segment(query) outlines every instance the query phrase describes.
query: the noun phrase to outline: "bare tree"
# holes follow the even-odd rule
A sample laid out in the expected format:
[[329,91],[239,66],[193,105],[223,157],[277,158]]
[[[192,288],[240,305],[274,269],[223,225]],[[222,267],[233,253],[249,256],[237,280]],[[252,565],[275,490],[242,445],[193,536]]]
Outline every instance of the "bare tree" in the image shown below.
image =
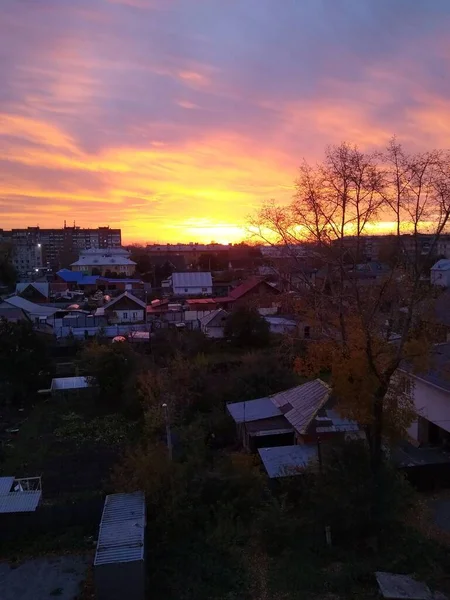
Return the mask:
[[[296,362],[300,371],[311,374],[327,369],[331,370],[334,389],[344,411],[366,425],[375,469],[380,463],[383,436],[388,432],[404,432],[413,416],[411,401],[394,383],[394,376],[402,361],[411,360],[418,364],[428,357],[431,341],[426,330],[415,327],[415,314],[431,289],[424,279],[425,269],[434,255],[438,239],[447,228],[450,214],[450,160],[448,154],[440,151],[409,154],[393,139],[384,153],[368,154],[346,144],[327,149],[323,163],[313,167],[305,163],[300,168],[295,195],[290,205],[284,207],[274,202],[264,206],[252,224],[252,230],[267,243],[284,248],[301,270],[302,257],[298,251],[299,244],[306,248],[305,253],[316,260],[318,271],[315,283],[303,288],[298,300],[322,333],[321,339],[310,345],[306,356]],[[361,270],[368,234],[376,231],[380,220],[391,224],[395,257],[388,270],[377,273]]]

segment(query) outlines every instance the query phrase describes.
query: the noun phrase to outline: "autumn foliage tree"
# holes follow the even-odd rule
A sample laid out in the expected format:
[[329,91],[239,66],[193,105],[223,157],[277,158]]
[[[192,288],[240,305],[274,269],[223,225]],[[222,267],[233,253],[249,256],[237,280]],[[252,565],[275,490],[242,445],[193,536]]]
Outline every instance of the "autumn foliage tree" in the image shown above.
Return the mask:
[[[307,354],[296,362],[298,372],[312,377],[324,370],[330,371],[334,391],[344,412],[366,426],[374,469],[380,465],[382,442],[387,435],[401,435],[414,416],[411,397],[399,388],[397,373],[402,362],[407,361],[423,368],[427,361],[432,340],[426,328],[416,328],[415,315],[431,291],[424,281],[439,238],[447,230],[450,213],[450,157],[447,152],[437,151],[409,154],[393,139],[383,153],[366,153],[345,143],[327,150],[324,161],[315,167],[304,163],[300,168],[294,197],[288,207],[273,202],[264,207],[253,224],[256,235],[271,244],[283,245],[297,264],[297,273],[301,273],[305,261],[294,249],[305,242],[318,268],[314,285],[306,275],[299,300],[303,314],[320,333],[319,340],[310,346]],[[389,270],[374,276],[361,274],[359,264],[365,253],[365,235],[376,232],[379,221],[391,225]]]

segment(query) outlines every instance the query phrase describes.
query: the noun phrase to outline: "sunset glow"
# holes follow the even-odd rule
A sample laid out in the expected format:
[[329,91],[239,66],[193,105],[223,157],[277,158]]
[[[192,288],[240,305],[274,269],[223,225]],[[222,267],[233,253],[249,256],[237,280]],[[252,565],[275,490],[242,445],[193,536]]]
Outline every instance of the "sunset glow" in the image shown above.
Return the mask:
[[[60,227],[65,219],[83,226],[122,226],[124,241],[171,242],[236,242],[247,237],[247,218],[267,199],[290,200],[298,166],[304,158],[313,162],[320,160],[327,145],[347,140],[368,149],[382,147],[394,133],[411,150],[448,146],[450,127],[450,79],[448,79],[450,6],[447,0],[435,0],[431,3],[381,0],[304,1],[250,0],[227,2],[220,0],[39,0],[34,2],[3,0],[0,27],[2,91],[0,95],[0,227]],[[388,231],[388,223],[379,223],[376,231]]]

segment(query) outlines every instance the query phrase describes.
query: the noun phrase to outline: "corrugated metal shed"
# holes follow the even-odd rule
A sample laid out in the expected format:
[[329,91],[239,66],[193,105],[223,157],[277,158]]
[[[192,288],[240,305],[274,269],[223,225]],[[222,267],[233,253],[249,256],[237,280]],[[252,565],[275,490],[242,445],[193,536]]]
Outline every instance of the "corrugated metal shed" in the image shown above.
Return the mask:
[[270,397],[266,397],[249,401],[227,404],[227,410],[237,424],[246,422],[246,423],[258,420],[282,416],[282,412],[272,401]]
[[4,494],[0,494],[0,513],[32,512],[36,510],[40,500],[42,492],[39,490],[34,491],[25,491],[11,492]]
[[76,389],[80,389],[89,387],[89,383],[85,376],[78,376],[72,377],[52,378],[51,391],[59,390]]
[[0,477],[0,495],[7,494],[9,493],[12,487],[14,481],[14,477]]
[[318,450],[316,445],[293,445],[291,446],[284,446],[258,449],[259,454],[269,477],[274,478],[296,475],[319,459],[318,458]]
[[192,287],[196,288],[199,287],[212,288],[212,277],[210,272],[174,272],[172,275],[172,282],[173,288],[188,288]]
[[279,408],[286,418],[296,430],[300,434],[304,434],[317,413],[329,399],[330,391],[329,387],[321,379],[318,379],[290,389],[280,393],[270,396],[271,401]]
[[322,418],[327,422],[331,422],[331,424],[320,425],[321,421],[320,419],[317,419],[316,433],[320,433],[349,432],[355,432],[360,430],[360,427],[357,422],[349,419],[343,418],[334,410],[330,409],[325,411],[326,417]]
[[146,521],[145,496],[143,492],[134,492],[136,493],[107,495],[101,521],[96,554],[94,562],[94,566],[116,563],[121,563],[144,560],[144,541]]

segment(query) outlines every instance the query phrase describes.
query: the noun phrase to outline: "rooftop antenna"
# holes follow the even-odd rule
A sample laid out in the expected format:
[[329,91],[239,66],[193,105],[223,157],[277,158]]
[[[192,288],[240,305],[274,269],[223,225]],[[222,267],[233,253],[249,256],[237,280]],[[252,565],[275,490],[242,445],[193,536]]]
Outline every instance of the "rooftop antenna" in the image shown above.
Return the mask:
[[66,220],[64,220],[64,228],[66,228]]

